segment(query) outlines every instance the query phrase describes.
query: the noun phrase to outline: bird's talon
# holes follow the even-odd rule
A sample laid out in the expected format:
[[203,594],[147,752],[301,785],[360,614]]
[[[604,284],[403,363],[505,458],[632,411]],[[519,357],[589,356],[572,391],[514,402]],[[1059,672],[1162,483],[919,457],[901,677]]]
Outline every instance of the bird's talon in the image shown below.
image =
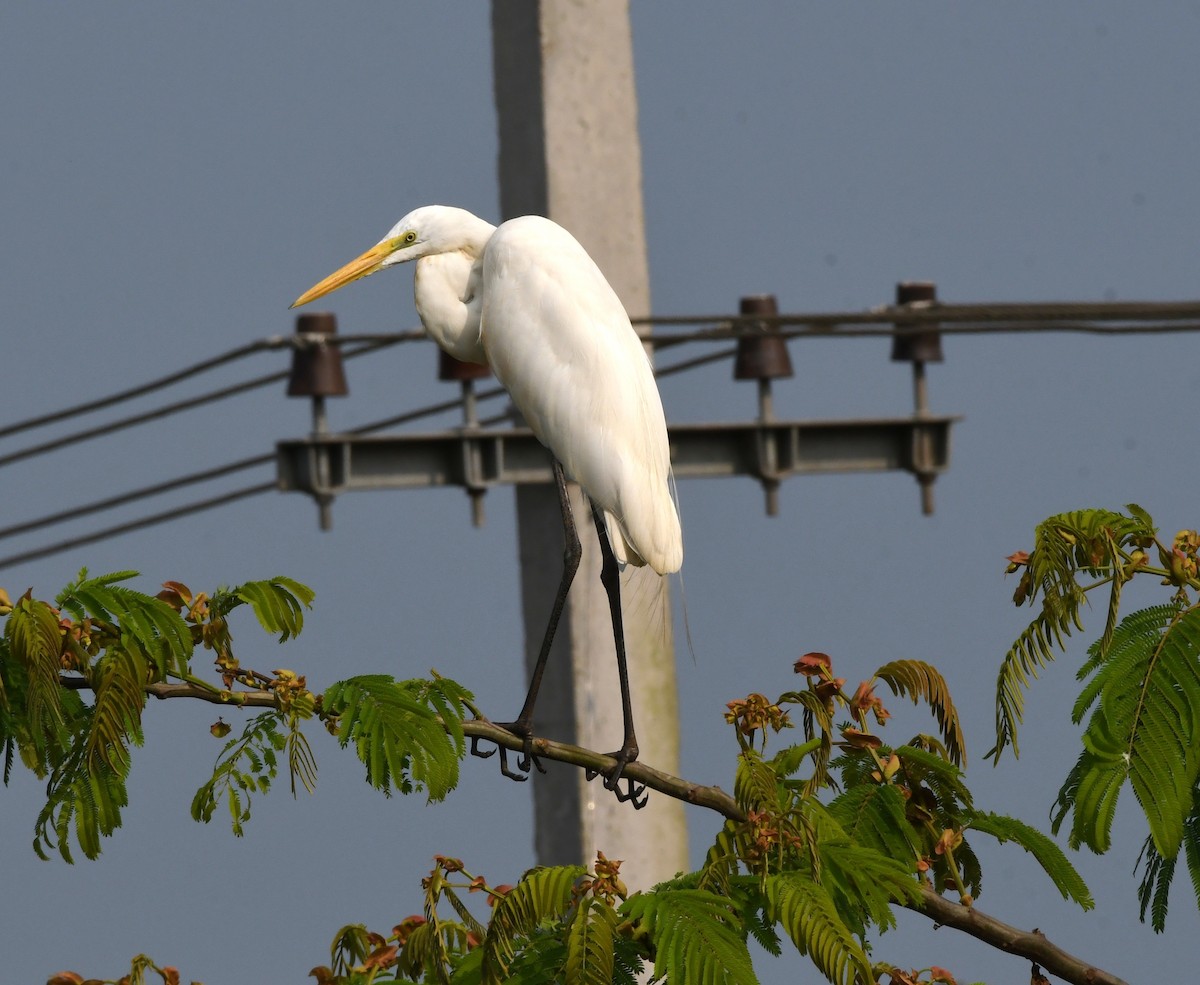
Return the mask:
[[618,787],[612,788],[619,802],[631,802],[634,808],[639,810],[645,807],[648,801],[648,796],[645,785],[639,785],[627,778],[627,788],[624,792]]
[[470,755],[480,758],[489,758],[496,754],[496,749],[481,751],[478,744],[482,738],[474,735],[471,739]]
[[[631,760],[626,752],[618,752],[611,755],[616,761],[616,766],[608,772],[585,767],[585,777],[589,782],[598,776],[603,776],[603,785],[605,789],[613,792],[619,802],[631,802],[635,809],[642,809],[649,799],[645,786],[622,774],[626,766]],[[623,789],[621,785],[623,780],[625,784]]]
[[[498,746],[500,754],[500,772],[506,777],[517,782],[526,782],[527,776],[522,772],[514,772],[508,768],[507,755],[508,750],[502,746]],[[527,772],[527,767],[522,767],[522,763],[519,759],[517,765],[519,770],[523,770]]]

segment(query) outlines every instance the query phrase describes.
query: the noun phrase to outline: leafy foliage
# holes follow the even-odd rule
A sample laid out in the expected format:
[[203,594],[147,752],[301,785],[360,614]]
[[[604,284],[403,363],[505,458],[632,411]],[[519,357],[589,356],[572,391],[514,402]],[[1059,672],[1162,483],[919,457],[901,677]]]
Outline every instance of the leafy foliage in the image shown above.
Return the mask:
[[933,666],[919,660],[898,660],[884,665],[876,671],[876,678],[888,684],[894,694],[908,696],[915,705],[922,700],[928,704],[942,735],[942,739],[951,762],[957,766],[966,765],[965,740],[956,710],[943,677]]
[[324,714],[338,721],[337,738],[342,747],[353,742],[359,758],[366,765],[368,783],[390,796],[393,787],[406,794],[424,788],[431,802],[443,799],[458,783],[458,761],[466,751],[461,723],[470,694],[448,679],[397,681],[385,675],[369,675],[348,679],[332,686],[324,695]]
[[[507,891],[494,908],[493,916],[483,943],[482,964],[482,982],[497,983],[505,980],[516,955],[519,941],[533,936],[542,923],[560,917],[568,907],[576,880],[585,873],[582,866],[563,866],[532,869],[524,875],[518,884]],[[576,956],[576,964],[582,964],[582,959]]]
[[[142,721],[148,695],[171,696],[171,687],[184,687],[187,693],[237,704],[245,693],[228,689],[238,683],[264,694],[274,690],[276,710],[250,726],[237,755],[226,757],[198,796],[196,811],[208,818],[217,798],[228,797],[236,834],[248,813],[249,791],[266,789],[274,773],[275,740],[287,744],[293,775],[309,786],[315,775],[315,760],[298,724],[316,712],[315,700],[296,676],[281,670],[273,676],[241,671],[232,652],[226,614],[238,605],[249,603],[265,627],[288,637],[300,629],[300,610],[312,600],[311,590],[287,578],[248,583],[227,594],[228,604],[217,606],[180,583],[170,581],[156,597],[124,585],[137,573],[124,571],[90,578],[85,570],[57,596],[54,605],[26,596],[13,605],[0,591],[0,615],[8,615],[0,652],[0,742],[6,751],[5,783],[10,778],[15,750],[26,767],[47,781],[47,800],[35,823],[34,850],[44,857],[53,849],[70,863],[72,836],[88,859],[99,855],[102,838],[115,832],[128,799],[126,784],[131,766],[131,748],[143,744]],[[216,652],[226,690],[202,681],[192,673],[191,662],[197,642]],[[286,737],[274,733],[278,723],[286,727]]]
[[970,829],[988,834],[1001,843],[1011,841],[1019,845],[1032,855],[1049,876],[1064,898],[1072,900],[1085,910],[1092,909],[1095,903],[1086,885],[1057,844],[1041,832],[1018,819],[991,813],[976,813],[970,820]]
[[[977,809],[961,770],[967,759],[962,726],[943,677],[922,660],[891,660],[849,694],[827,654],[809,653],[795,663],[806,683],[772,701],[758,693],[730,703],[727,715],[739,749],[730,810],[699,871],[631,896],[619,877],[620,863],[599,855],[591,872],[577,866],[532,869],[513,886],[493,886],[442,855],[425,881],[424,909],[384,935],[350,923],[335,937],[329,966],[313,970],[319,985],[373,985],[407,978],[460,985],[562,981],[630,985],[652,965],[656,980],[738,985],[755,981],[748,945],[751,938],[774,954],[788,941],[832,983],[865,985],[890,972],[893,981],[954,981],[942,968],[908,973],[871,960],[876,935],[895,927],[895,906],[920,907],[931,892],[951,892],[969,906],[982,890],[983,871],[969,839],[985,835],[1020,845],[1042,865],[1063,897],[1089,908],[1088,890],[1054,841],[1020,821]],[[442,799],[457,785],[470,694],[452,681],[363,676],[339,682],[317,696],[295,671],[254,672],[235,655],[229,617],[247,605],[262,628],[285,642],[301,631],[312,591],[283,576],[204,594],[172,581],[154,598],[126,587],[129,572],[92,579],[82,575],[51,605],[26,597],[13,606],[0,592],[0,615],[9,614],[0,655],[0,741],[49,782],[47,804],[37,821],[35,849],[69,856],[72,839],[92,858],[119,824],[147,695],[200,697],[235,707],[247,703],[266,707],[225,744],[212,774],[193,798],[193,816],[207,822],[223,804],[240,836],[255,796],[272,788],[285,756],[294,789],[315,783],[316,759],[302,726],[317,717],[344,747],[352,745],[375,788]],[[998,701],[1013,745],[1021,690],[1079,622],[1080,603],[1097,584],[1112,586],[1106,631],[1090,653],[1075,720],[1089,713],[1085,752],[1063,791],[1057,821],[1087,809],[1102,828],[1127,777],[1140,801],[1168,781],[1175,784],[1154,817],[1144,857],[1143,904],[1158,922],[1176,866],[1169,849],[1185,851],[1194,881],[1200,870],[1200,826],[1194,793],[1200,766],[1182,746],[1200,690],[1200,628],[1183,591],[1193,583],[1196,546],[1185,540],[1160,570],[1151,568],[1142,549],[1154,542],[1150,517],[1132,507],[1130,516],[1093,511],[1059,515],[1041,527],[1018,594],[1043,596],[1043,612],[1007,658]],[[935,728],[892,747],[879,734],[890,716],[875,689],[881,681],[897,696],[928,706]],[[1153,569],[1179,589],[1169,606],[1116,621],[1120,584]],[[200,681],[190,665],[197,646],[213,653],[221,687]],[[798,716],[798,741],[767,750]],[[467,897],[479,891],[491,914],[477,914]],[[1111,782],[1114,749],[1126,770]],[[222,738],[230,730],[222,718],[211,729]],[[1079,574],[1102,580],[1080,586]]]
[[128,805],[125,772],[118,772],[101,762],[89,770],[84,764],[86,744],[78,741],[52,771],[47,786],[47,800],[35,823],[34,851],[44,860],[48,859],[50,850],[57,850],[66,863],[74,862],[70,847],[72,829],[79,847],[87,858],[94,859],[101,853],[101,837],[110,836],[121,824],[121,808]]
[[[137,576],[137,572],[125,571],[88,579],[85,571],[57,597],[58,606],[81,623],[89,619],[102,632],[118,629],[116,644],[121,649],[135,654],[155,670],[155,680],[164,680],[169,671],[181,676],[186,674],[193,644],[189,628],[177,611],[160,599],[117,584]],[[74,648],[75,657],[80,657],[83,647]]]
[[228,593],[233,597],[250,605],[263,628],[270,633],[278,633],[280,643],[299,635],[303,627],[303,610],[311,606],[315,594],[311,589],[292,579],[282,576],[277,576],[268,580],[245,583]]
[[251,718],[244,727],[242,735],[227,742],[219,756],[212,777],[199,788],[192,801],[191,812],[193,819],[208,823],[223,799],[227,802],[234,835],[240,838],[244,833],[244,823],[249,820],[253,794],[267,794],[278,772],[278,753],[284,750],[288,739],[279,733],[280,717],[271,711]]
[[[1083,685],[1071,712],[1077,725],[1087,716],[1080,754],[1059,791],[1052,821],[1056,833],[1070,817],[1069,845],[1108,852],[1118,800],[1127,783],[1131,787],[1147,823],[1149,838],[1142,855],[1146,867],[1139,892],[1143,918],[1149,908],[1155,928],[1164,926],[1168,889],[1180,851],[1195,852],[1191,827],[1200,807],[1200,608],[1192,594],[1200,589],[1200,537],[1195,530],[1180,530],[1169,544],[1159,541],[1151,516],[1132,504],[1128,515],[1095,509],[1051,517],[1037,528],[1033,553],[1012,555],[1010,570],[1024,569],[1015,599],[1019,603],[1043,594],[1043,614],[1017,641],[1002,667],[997,697],[997,754],[1008,743],[1015,745],[1015,726],[1021,711],[1020,691],[1038,664],[1052,658],[1051,645],[1061,649],[1071,626],[1080,627],[1079,604],[1088,592],[1108,585],[1109,599],[1103,631],[1077,674]],[[1171,591],[1168,601],[1119,617],[1123,586],[1138,575],[1152,575]],[[1200,855],[1188,867],[1200,902]],[[1081,585],[1081,575],[1099,580]],[[1152,549],[1160,564],[1152,564]]]
[[[1156,532],[1150,516],[1134,504],[1128,505],[1129,515],[1102,509],[1089,509],[1053,515],[1035,527],[1033,552],[1011,556],[1010,572],[1024,568],[1013,596],[1016,605],[1033,604],[1041,597],[1041,612],[1020,635],[1003,659],[997,683],[996,744],[986,757],[996,759],[1009,744],[1018,753],[1017,731],[1024,709],[1023,691],[1054,658],[1054,649],[1062,649],[1073,630],[1083,630],[1079,612],[1088,592],[1107,585],[1110,590],[1102,649],[1106,649],[1115,622],[1123,586],[1144,563],[1143,548],[1152,544]],[[1099,580],[1086,586],[1079,584],[1080,575]]]
[[839,914],[834,902],[824,887],[799,873],[782,873],[769,878],[765,886],[772,917],[782,925],[801,954],[808,954],[822,974],[838,985],[868,985],[875,980],[866,955]]
[[621,908],[621,915],[634,923],[634,933],[648,937],[654,957],[654,976],[677,982],[693,982],[711,985],[750,983],[755,981],[740,919],[730,900],[707,891],[696,889],[661,889],[654,892],[633,895]]
[[[1084,750],[1077,763],[1078,783],[1074,796],[1090,811],[1086,817],[1068,797],[1060,797],[1059,819],[1065,810],[1075,808],[1070,841],[1104,852],[1109,846],[1109,829],[1120,788],[1127,777],[1145,815],[1156,850],[1165,858],[1174,858],[1181,846],[1185,820],[1193,810],[1200,762],[1200,610],[1192,608],[1176,612],[1156,638],[1133,629],[1123,635],[1122,660],[1107,659],[1096,672],[1095,686],[1099,701],[1083,735]],[[1139,627],[1153,620],[1137,619]]]

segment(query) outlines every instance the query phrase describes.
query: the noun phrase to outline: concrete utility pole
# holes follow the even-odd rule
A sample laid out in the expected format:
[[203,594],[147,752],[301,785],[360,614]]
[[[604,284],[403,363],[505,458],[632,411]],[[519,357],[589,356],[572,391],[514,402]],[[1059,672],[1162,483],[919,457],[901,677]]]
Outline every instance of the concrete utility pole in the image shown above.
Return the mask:
[[[631,314],[650,313],[631,33],[626,0],[492,0],[494,78],[499,125],[501,215],[544,214],[569,229],[592,255]],[[645,810],[635,811],[579,771],[548,763],[548,775],[533,775],[537,858],[541,864],[593,863],[597,849],[624,861],[630,889],[651,885],[688,868],[684,806],[668,797],[652,796]],[[601,751],[618,748],[622,732],[613,642],[606,600],[599,579],[599,550],[582,493],[575,487],[573,501],[584,555],[560,625],[536,713],[536,733]],[[621,583],[635,722],[643,761],[678,774],[678,707],[668,583],[648,569],[627,569]],[[535,661],[561,572],[563,546],[557,498],[553,485],[518,485],[516,495],[527,668]]]

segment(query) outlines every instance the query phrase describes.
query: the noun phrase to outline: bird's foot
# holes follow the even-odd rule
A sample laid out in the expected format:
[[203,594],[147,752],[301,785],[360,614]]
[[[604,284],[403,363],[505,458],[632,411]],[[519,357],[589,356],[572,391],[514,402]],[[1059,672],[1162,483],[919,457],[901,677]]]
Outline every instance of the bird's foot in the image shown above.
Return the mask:
[[490,723],[523,740],[523,749],[516,761],[516,772],[509,767],[508,755],[510,751],[506,746],[497,744],[495,749],[480,750],[479,745],[480,737],[472,737],[470,750],[471,755],[481,758],[489,758],[498,751],[501,774],[514,781],[523,782],[534,767],[541,773],[547,772],[533,751],[533,734],[530,726],[519,722],[510,723]]
[[603,787],[614,793],[619,802],[631,802],[636,810],[645,807],[648,800],[645,786],[623,775],[626,766],[637,759],[638,749],[635,745],[609,754],[616,762],[615,766],[606,771],[585,769],[585,777],[589,782],[598,776],[603,776]]

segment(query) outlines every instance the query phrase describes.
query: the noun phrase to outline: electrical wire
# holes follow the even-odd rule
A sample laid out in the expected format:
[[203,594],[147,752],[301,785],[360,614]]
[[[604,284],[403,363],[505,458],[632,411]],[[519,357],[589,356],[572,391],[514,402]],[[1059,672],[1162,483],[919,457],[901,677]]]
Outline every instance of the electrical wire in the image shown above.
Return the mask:
[[[0,457],[0,468],[30,458],[70,445],[78,444],[122,430],[280,382],[289,378],[288,370],[261,376],[181,401],[63,436],[4,455]],[[367,343],[343,353],[346,360],[407,340],[401,337]],[[61,420],[67,411],[47,416],[46,420],[52,417]],[[116,402],[113,398],[106,398],[106,405]]]
[[[773,315],[661,316],[632,319],[635,325],[673,326],[702,325],[697,331],[657,333],[646,341],[656,349],[689,343],[734,339],[750,330],[777,332],[783,339],[821,337],[842,338],[903,336],[930,332],[965,335],[1066,332],[1106,335],[1160,334],[1200,331],[1200,302],[1124,302],[1024,304],[949,305],[936,303],[880,308],[863,312]],[[333,336],[322,334],[271,337],[238,348],[134,388],[1,428],[1,437],[84,414],[164,388],[256,352],[309,345],[357,345],[342,352],[347,359],[400,343],[426,338],[423,329],[398,332]],[[0,529],[0,540],[268,463],[276,456],[267,454],[235,461]],[[278,382],[289,377],[287,372],[274,373],[1,456],[0,466]],[[276,489],[274,481],[253,485],[1,559],[0,568],[36,559]],[[461,397],[349,429],[347,434],[367,434],[461,407]],[[736,355],[736,349],[725,348],[658,368],[657,377],[671,376]],[[476,393],[477,402],[505,395],[501,386]],[[511,410],[480,421],[484,426],[512,419]],[[1148,324],[1128,324],[1139,319],[1156,319]]]
[[262,465],[271,463],[275,457],[273,452],[228,463],[224,465],[189,474],[58,512],[8,526],[0,529],[0,540],[63,522],[111,509],[146,498]]
[[274,336],[242,346],[141,385],[54,412],[25,420],[0,428],[0,438],[97,410],[147,394],[256,353],[283,347],[288,344],[283,336]]
[[77,547],[82,546],[213,508],[276,489],[276,483],[271,481],[194,502],[119,525],[6,557],[0,559],[0,569],[20,563],[35,560]]
[[[0,540],[114,508],[181,488],[273,462],[276,455],[270,453],[239,460],[144,487],[16,524],[0,529]],[[358,435],[370,433],[461,408],[461,399],[454,399],[348,429],[345,433]],[[139,527],[122,524],[107,528],[43,549],[0,559],[0,568],[26,560],[30,560],[83,544],[94,543]],[[217,498],[221,502],[257,494],[275,486],[273,482],[243,488]],[[185,514],[189,507],[181,507],[182,513],[173,509],[136,522],[141,526],[164,522]],[[483,401],[505,395],[506,391],[500,386],[476,394],[476,400]],[[207,508],[205,499],[197,509]]]

